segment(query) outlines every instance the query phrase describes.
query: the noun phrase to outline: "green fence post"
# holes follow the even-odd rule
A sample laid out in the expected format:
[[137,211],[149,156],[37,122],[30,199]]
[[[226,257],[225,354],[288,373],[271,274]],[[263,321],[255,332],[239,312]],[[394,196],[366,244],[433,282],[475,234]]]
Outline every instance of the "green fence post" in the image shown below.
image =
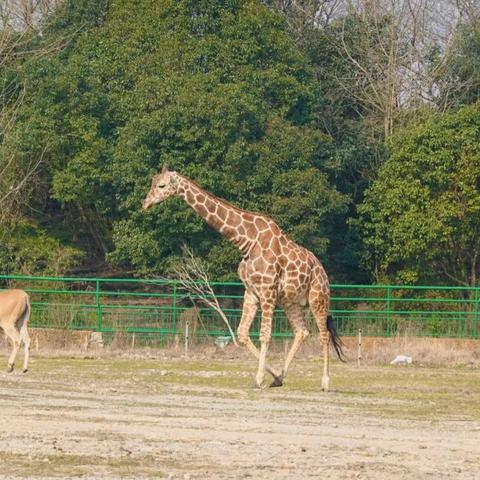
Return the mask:
[[391,290],[390,286],[387,286],[386,311],[386,317],[387,321],[386,330],[387,337],[391,336],[390,335],[390,331],[391,311]]
[[175,283],[173,286],[173,296],[172,300],[173,312],[172,318],[175,331],[177,330],[177,287]]
[[100,301],[100,280],[96,278],[96,297],[97,317],[97,331],[100,332],[102,331],[102,309]]
[[473,330],[473,336],[478,339],[478,330],[479,310],[479,290],[480,290],[477,286],[475,289],[474,302],[474,309]]

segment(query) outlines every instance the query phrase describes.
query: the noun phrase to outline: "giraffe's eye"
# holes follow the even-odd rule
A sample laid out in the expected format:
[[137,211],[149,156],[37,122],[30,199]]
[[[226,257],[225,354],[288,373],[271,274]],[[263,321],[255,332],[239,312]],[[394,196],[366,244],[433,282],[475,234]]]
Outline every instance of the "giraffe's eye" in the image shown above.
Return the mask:
[[158,188],[162,189],[166,187],[166,184],[164,183],[161,184],[160,185],[159,183]]

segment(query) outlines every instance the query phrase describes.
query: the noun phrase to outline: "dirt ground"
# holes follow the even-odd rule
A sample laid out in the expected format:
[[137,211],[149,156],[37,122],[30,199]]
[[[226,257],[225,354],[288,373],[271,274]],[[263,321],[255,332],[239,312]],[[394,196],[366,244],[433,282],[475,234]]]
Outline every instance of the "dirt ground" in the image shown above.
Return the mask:
[[435,368],[420,366],[368,366],[358,369],[355,364],[332,363],[330,393],[320,391],[321,361],[313,357],[296,361],[284,388],[255,391],[251,389],[255,363],[244,358],[233,358],[221,352],[211,358],[127,357],[73,358],[32,356],[30,372],[25,375],[0,373],[0,479],[54,478],[115,479],[282,479],[480,479],[480,369],[476,367]]

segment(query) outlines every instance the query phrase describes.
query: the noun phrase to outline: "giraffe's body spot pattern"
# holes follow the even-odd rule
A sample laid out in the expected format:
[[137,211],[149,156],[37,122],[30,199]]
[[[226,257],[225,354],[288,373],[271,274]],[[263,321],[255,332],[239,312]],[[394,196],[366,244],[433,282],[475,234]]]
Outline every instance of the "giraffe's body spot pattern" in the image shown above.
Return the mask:
[[[327,314],[329,309],[330,293],[328,278],[319,260],[308,250],[300,246],[288,238],[273,220],[265,216],[242,210],[204,190],[194,182],[164,167],[161,173],[153,177],[151,189],[143,204],[145,210],[175,194],[180,196],[213,228],[221,233],[240,249],[243,257],[238,269],[238,273],[246,289],[242,317],[238,329],[238,338],[259,360],[256,382],[258,387],[262,382],[265,369],[274,376],[274,386],[281,385],[294,355],[309,333],[304,322],[304,307],[308,303],[318,325],[324,352],[324,370],[322,386],[328,389],[328,348],[330,333],[327,327]],[[273,315],[277,304],[281,305],[284,309],[295,335],[294,340],[286,359],[282,373],[278,374],[266,364],[266,354],[271,335]],[[262,310],[262,320],[260,332],[261,351],[252,343],[248,333],[258,308]]]

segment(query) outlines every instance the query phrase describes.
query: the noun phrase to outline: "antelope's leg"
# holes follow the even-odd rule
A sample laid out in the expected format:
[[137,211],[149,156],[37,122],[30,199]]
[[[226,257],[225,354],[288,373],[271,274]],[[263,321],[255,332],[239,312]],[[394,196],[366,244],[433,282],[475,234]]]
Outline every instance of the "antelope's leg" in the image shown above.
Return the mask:
[[26,373],[28,370],[29,359],[30,343],[30,339],[27,328],[27,323],[25,322],[20,329],[20,335],[24,344],[24,354],[23,373]]
[[8,362],[8,372],[12,372],[14,369],[15,360],[19,349],[21,344],[21,338],[20,334],[17,329],[13,326],[7,326],[9,327],[4,327],[4,331],[6,336],[8,337],[12,344],[12,350],[9,357]]

